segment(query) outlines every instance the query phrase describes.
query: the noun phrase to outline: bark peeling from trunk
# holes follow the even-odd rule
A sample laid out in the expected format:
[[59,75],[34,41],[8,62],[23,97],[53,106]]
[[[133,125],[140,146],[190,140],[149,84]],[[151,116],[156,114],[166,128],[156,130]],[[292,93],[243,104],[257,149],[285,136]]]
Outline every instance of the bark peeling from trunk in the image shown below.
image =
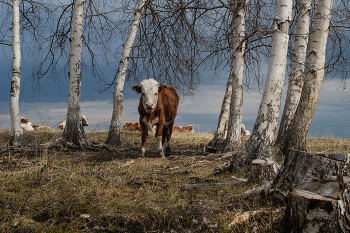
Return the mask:
[[115,85],[114,96],[113,109],[111,121],[108,136],[106,143],[112,145],[119,146],[121,145],[120,136],[120,130],[121,122],[123,111],[123,96],[125,84],[125,81],[128,65],[130,53],[132,49],[134,41],[137,31],[141,18],[143,9],[146,3],[146,0],[139,0],[138,5],[131,27],[127,41],[124,47],[122,58],[119,65],[117,80]]
[[[264,160],[269,167],[268,171],[256,178],[267,181],[276,174],[279,168],[274,159],[273,146],[277,131],[277,129],[283,84],[286,65],[287,53],[289,37],[287,29],[292,16],[291,17],[292,7],[292,0],[282,1],[284,0],[278,0],[273,25],[274,30],[272,40],[271,54],[266,82],[258,114],[251,136],[243,147],[236,153],[232,156],[230,168],[233,171],[238,172],[246,170],[250,171],[252,161],[256,159]],[[285,23],[287,25],[280,26]]]
[[63,133],[63,137],[66,142],[74,145],[80,148],[85,148],[90,147],[90,140],[86,136],[82,125],[81,116],[81,110],[80,106],[81,98],[81,82],[82,78],[81,73],[81,55],[83,35],[83,26],[84,0],[75,0],[72,13],[71,30],[70,32],[71,34],[69,58],[69,98],[66,122],[66,126]]
[[304,80],[305,62],[309,35],[310,19],[311,0],[300,0],[299,3],[300,4],[299,8],[296,33],[293,53],[292,57],[286,100],[279,129],[278,134],[276,141],[276,148],[279,149],[284,142],[287,135],[287,130],[293,118],[300,99],[301,94]]
[[223,144],[227,134],[228,125],[228,121],[230,113],[230,108],[232,92],[232,76],[230,75],[228,80],[226,86],[225,94],[223,100],[220,113],[219,118],[217,129],[213,138],[208,144],[208,146],[213,148],[217,150],[217,151],[221,150]]
[[243,100],[243,87],[244,65],[244,60],[245,44],[244,40],[245,36],[245,7],[248,1],[244,0],[236,1],[236,12],[233,13],[232,54],[231,69],[230,75],[232,84],[232,91],[230,105],[230,111],[228,127],[227,134],[222,150],[223,152],[236,151],[240,148],[241,142],[241,126],[242,122]]
[[245,44],[244,40],[245,36],[245,8],[249,1],[250,0],[241,0],[237,1],[230,1],[232,20],[233,20],[232,27],[232,43],[231,47],[232,51],[232,55],[231,68],[221,109],[217,130],[213,138],[207,146],[215,148],[218,152],[220,150],[224,152],[235,151],[239,149],[241,142],[241,127],[242,119],[243,97],[243,77]]
[[289,149],[293,149],[306,151],[306,139],[317,105],[321,87],[324,77],[327,41],[329,32],[329,26],[333,0],[319,0],[317,4],[317,9],[314,18],[314,27],[311,36],[310,43],[310,47],[307,60],[307,69],[299,103],[294,116],[293,120],[292,120],[280,149],[283,154],[287,154]]
[[12,17],[12,47],[13,51],[12,72],[11,82],[10,97],[10,110],[11,126],[11,130],[9,144],[10,146],[19,147],[23,146],[25,143],[23,132],[21,125],[21,120],[19,110],[19,97],[20,91],[21,69],[21,62],[20,39],[20,33],[19,10],[19,0],[13,0],[12,3],[13,16]]

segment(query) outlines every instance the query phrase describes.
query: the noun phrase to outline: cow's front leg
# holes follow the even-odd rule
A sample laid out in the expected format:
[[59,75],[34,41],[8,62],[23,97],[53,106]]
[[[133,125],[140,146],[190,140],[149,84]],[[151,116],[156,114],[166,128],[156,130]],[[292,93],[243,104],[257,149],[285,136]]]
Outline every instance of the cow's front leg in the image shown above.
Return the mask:
[[145,153],[145,147],[148,136],[148,133],[147,126],[141,121],[140,120],[141,124],[140,122],[142,136],[141,137],[142,143],[139,154],[140,157],[144,157]]
[[165,158],[163,150],[162,140],[162,136],[164,124],[160,123],[159,123],[157,127],[156,133],[155,135],[158,142],[158,152],[161,157],[161,158]]
[[162,134],[165,135],[162,137],[166,138],[167,145],[163,145],[163,147],[167,148],[165,150],[166,152],[165,153],[168,158],[171,154],[170,141],[172,134],[172,132],[174,121],[171,121],[168,126],[166,131]]

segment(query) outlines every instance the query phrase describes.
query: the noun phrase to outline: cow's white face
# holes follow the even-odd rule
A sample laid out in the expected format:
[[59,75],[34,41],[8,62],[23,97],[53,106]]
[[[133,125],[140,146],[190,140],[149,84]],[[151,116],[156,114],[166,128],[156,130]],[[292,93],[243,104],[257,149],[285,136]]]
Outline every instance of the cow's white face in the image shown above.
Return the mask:
[[89,126],[87,117],[85,115],[81,115],[82,121],[82,125],[85,126]]
[[139,84],[141,85],[135,85],[131,88],[136,92],[142,94],[142,102],[143,106],[146,111],[146,112],[151,113],[153,112],[157,105],[159,88],[159,84],[156,80],[152,79],[146,79]]

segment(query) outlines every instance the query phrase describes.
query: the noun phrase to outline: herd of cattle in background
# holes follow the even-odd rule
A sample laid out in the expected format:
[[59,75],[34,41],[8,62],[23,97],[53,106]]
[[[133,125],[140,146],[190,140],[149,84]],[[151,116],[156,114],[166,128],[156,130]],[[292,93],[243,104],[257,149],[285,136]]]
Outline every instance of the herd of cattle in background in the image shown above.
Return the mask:
[[[21,126],[24,131],[42,131],[49,130],[47,131],[55,130],[47,126],[39,125],[32,125],[32,123],[27,119],[23,117],[21,117]],[[121,129],[121,131],[140,131],[141,133],[141,128],[139,122],[132,123],[127,121]],[[195,125],[190,125],[186,126],[179,126],[173,127],[173,132],[176,133],[195,133],[194,126]],[[243,136],[247,136],[251,135],[249,130],[245,130],[245,126],[243,123],[241,126],[241,135]],[[64,120],[58,125],[56,129],[59,130],[64,130],[64,129],[66,125],[66,120]],[[83,126],[88,126],[88,120],[83,114],[82,117],[82,122]],[[149,130],[151,134],[155,133],[156,126],[153,126],[153,128]]]
[[[47,126],[39,125],[32,125],[32,123],[27,119],[23,117],[21,117],[21,126],[24,131],[50,131],[55,130]],[[140,131],[141,133],[141,128],[139,122],[134,123],[130,123],[126,121],[126,122],[122,128],[121,131]],[[194,125],[190,125],[186,126],[181,126],[173,127],[173,132],[180,133],[195,133],[194,129]],[[66,120],[64,120],[57,126],[56,130],[64,130],[64,129],[66,125]],[[82,125],[84,126],[88,126],[88,120],[85,115],[82,115]],[[149,129],[151,133],[155,133],[155,130],[156,126],[155,126],[151,129]]]
[[[126,120],[126,122],[122,128],[121,131],[140,131],[141,133],[141,126],[138,121],[134,123],[128,122]],[[179,133],[195,133],[194,129],[194,125],[190,125],[186,126],[177,126],[172,128],[172,132]],[[148,129],[151,133],[155,133],[156,127],[157,126],[153,126],[153,128],[149,129]]]
[[[172,132],[175,133],[195,133],[194,126],[195,125],[190,125],[186,126],[179,126],[173,127]],[[132,123],[126,121],[124,125],[121,130],[122,131],[140,131],[141,133],[141,127],[139,123],[139,122]],[[248,136],[251,134],[250,131],[245,129],[245,125],[243,124],[241,124],[241,136]],[[149,133],[155,133],[156,126],[152,126],[154,127],[151,129],[147,129],[151,132]]]
[[[47,126],[39,125],[32,125],[32,123],[27,119],[23,117],[21,117],[21,126],[24,131],[51,131],[55,130]],[[64,130],[64,129],[66,125],[66,120],[60,122],[56,129],[59,130]],[[88,126],[88,120],[86,116],[84,115],[81,116],[83,126]]]
[[[131,88],[136,92],[141,94],[138,110],[140,115],[140,121],[133,123],[127,121],[121,129],[121,131],[140,131],[142,134],[142,146],[141,151],[143,148],[142,154],[144,154],[145,143],[147,139],[148,133],[156,134],[157,140],[159,136],[160,146],[161,149],[166,140],[169,143],[172,133],[195,133],[194,129],[194,125],[182,126],[173,126],[175,118],[177,114],[177,109],[180,98],[173,87],[158,83],[155,79],[146,79],[138,85],[135,85]],[[21,126],[24,131],[52,131],[55,129],[42,125],[34,125],[27,119],[21,116]],[[250,132],[245,129],[245,125],[241,123],[241,136],[249,136]],[[57,130],[64,130],[66,124],[66,120],[60,122],[56,129]],[[88,126],[88,120],[85,115],[81,115],[82,125],[84,126]],[[225,131],[227,134],[228,126],[228,122],[225,123]],[[158,124],[161,128],[156,133]]]

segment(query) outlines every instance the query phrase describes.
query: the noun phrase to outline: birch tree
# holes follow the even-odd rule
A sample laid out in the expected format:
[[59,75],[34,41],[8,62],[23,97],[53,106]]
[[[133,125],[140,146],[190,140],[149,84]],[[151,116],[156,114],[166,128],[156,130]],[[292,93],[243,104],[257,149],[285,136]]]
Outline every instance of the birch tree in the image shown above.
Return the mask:
[[82,148],[90,146],[90,142],[85,135],[85,133],[82,125],[81,116],[80,102],[81,98],[81,82],[82,78],[81,73],[81,55],[83,35],[83,24],[84,4],[85,0],[74,0],[72,15],[70,35],[69,67],[69,98],[66,122],[66,126],[64,130],[63,137],[66,142],[75,144]]
[[245,43],[245,7],[249,0],[239,0],[235,1],[231,1],[231,6],[235,8],[235,12],[233,14],[233,54],[232,58],[231,67],[230,77],[232,81],[232,91],[230,109],[230,114],[227,134],[225,142],[223,149],[224,152],[237,150],[240,146],[241,142],[241,125],[242,121],[243,99],[243,79]]
[[316,13],[314,17],[314,24],[310,40],[310,46],[307,58],[307,69],[300,99],[295,115],[287,131],[287,135],[281,147],[281,152],[287,154],[288,149],[294,149],[304,151],[306,151],[306,138],[315,112],[319,97],[322,83],[324,78],[326,54],[327,41],[329,33],[329,27],[331,15],[331,11],[333,2],[332,0],[319,0],[317,3]]
[[225,139],[226,139],[227,133],[228,121],[230,113],[230,108],[232,92],[232,77],[231,73],[230,73],[226,86],[226,88],[223,100],[219,117],[217,129],[213,138],[208,144],[208,146],[213,148],[217,150],[221,149]]
[[10,146],[19,147],[25,144],[24,138],[23,131],[21,127],[21,122],[19,110],[19,97],[20,91],[21,69],[21,59],[20,36],[19,8],[19,0],[13,0],[12,3],[12,48],[13,52],[12,71],[11,85],[10,96],[10,107],[11,129],[11,133],[9,142]]
[[178,91],[186,95],[190,95],[195,92],[200,82],[200,73],[198,68],[201,61],[199,49],[202,43],[203,33],[197,32],[201,19],[200,21],[201,10],[192,8],[191,4],[199,4],[199,2],[171,1],[150,1],[145,5],[142,22],[140,22],[139,31],[135,39],[134,48],[131,52],[128,71],[128,82],[134,83],[142,80],[142,77],[152,78],[161,83],[166,83],[174,87]]
[[305,62],[308,42],[309,37],[310,17],[311,0],[299,0],[297,3],[298,12],[297,27],[295,36],[294,49],[293,54],[291,60],[291,65],[287,93],[285,105],[275,145],[277,149],[280,147],[286,135],[287,130],[293,118],[300,99],[302,88],[304,80]]
[[253,161],[258,161],[264,164],[267,168],[263,174],[259,174],[259,177],[255,177],[255,179],[269,180],[277,174],[278,166],[273,157],[273,144],[277,133],[277,129],[282,90],[286,65],[287,53],[289,37],[288,32],[290,20],[291,22],[292,4],[292,0],[278,0],[277,2],[273,26],[273,30],[271,54],[265,86],[256,121],[251,135],[249,139],[245,144],[238,152],[234,154],[229,164],[230,170],[237,172],[248,169]]
[[112,117],[108,135],[107,144],[112,144],[117,146],[121,146],[120,137],[120,128],[123,111],[123,96],[125,84],[125,80],[128,66],[130,53],[132,49],[134,41],[137,31],[141,18],[143,9],[146,2],[146,0],[139,0],[138,5],[131,27],[127,40],[125,44],[121,60],[119,65],[118,74],[115,86],[114,93],[114,97]]
[[[268,19],[272,13],[270,11],[271,2],[267,1],[262,1],[230,1],[230,5],[225,5],[225,8],[229,9],[229,14],[220,12],[223,16],[222,18],[218,17],[218,21],[222,22],[226,19],[224,15],[230,15],[232,23],[226,25],[224,24],[212,29],[219,28],[214,34],[214,40],[211,40],[207,49],[214,52],[208,56],[212,64],[215,64],[214,69],[220,66],[219,62],[224,62],[230,65],[230,73],[221,109],[216,133],[208,145],[216,150],[231,151],[240,148],[241,138],[242,108],[243,104],[243,75],[245,76],[246,84],[249,87],[250,77],[252,77],[259,83],[262,76],[260,69],[261,63],[269,56],[267,51],[270,46],[270,38],[272,32],[267,29],[267,25]],[[229,56],[222,52],[228,50],[225,46],[226,41],[230,41],[229,46],[231,55]],[[232,97],[232,85],[236,87]],[[221,60],[226,57],[230,57],[229,61]],[[246,30],[245,22],[247,21],[248,26]],[[231,38],[223,39],[225,35]],[[219,50],[220,54],[216,53]]]

